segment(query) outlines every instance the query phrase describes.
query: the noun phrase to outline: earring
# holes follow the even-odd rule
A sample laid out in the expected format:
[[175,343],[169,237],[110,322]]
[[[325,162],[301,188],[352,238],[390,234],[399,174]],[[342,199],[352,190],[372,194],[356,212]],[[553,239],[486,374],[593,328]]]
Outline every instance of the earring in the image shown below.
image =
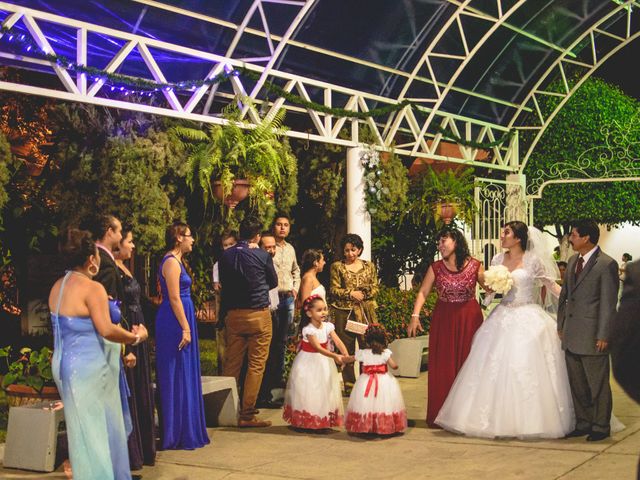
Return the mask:
[[[94,264],[90,264],[90,265],[88,268],[88,272],[93,276],[97,275],[99,271],[99,267]],[[92,270],[92,268],[94,269],[96,270]]]

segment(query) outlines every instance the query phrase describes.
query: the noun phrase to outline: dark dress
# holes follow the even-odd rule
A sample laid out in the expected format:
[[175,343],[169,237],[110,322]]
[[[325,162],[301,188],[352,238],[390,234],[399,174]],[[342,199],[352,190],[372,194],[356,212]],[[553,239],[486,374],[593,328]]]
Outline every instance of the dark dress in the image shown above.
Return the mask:
[[442,260],[434,262],[432,266],[435,276],[434,284],[438,294],[438,299],[432,314],[429,336],[429,353],[427,423],[430,427],[439,428],[434,422],[459,371],[467,358],[475,332],[481,325],[483,321],[482,311],[475,297],[478,272],[481,263],[472,257],[465,267],[459,273],[448,270]]
[[[151,365],[149,343],[143,342],[137,346],[132,346],[131,351],[136,357],[136,363],[135,368],[126,368],[127,378],[131,394],[129,400],[133,429],[128,441],[131,469],[140,469],[143,465],[154,465],[156,452],[155,440],[154,401],[153,387],[151,380]],[[146,325],[141,303],[141,287],[137,280],[120,271],[122,280],[125,306],[128,321],[130,325]]]
[[171,307],[166,282],[162,274],[163,263],[172,255],[165,256],[159,266],[159,278],[162,296],[162,302],[157,313],[155,330],[156,342],[156,375],[160,402],[159,406],[161,439],[161,449],[183,449],[187,450],[199,448],[209,443],[206,427],[201,383],[200,362],[197,327],[194,305],[191,298],[191,287],[192,281],[181,262],[181,272],[179,281],[180,295],[185,314],[191,331],[191,342],[181,350],[177,349],[182,337],[182,329]]

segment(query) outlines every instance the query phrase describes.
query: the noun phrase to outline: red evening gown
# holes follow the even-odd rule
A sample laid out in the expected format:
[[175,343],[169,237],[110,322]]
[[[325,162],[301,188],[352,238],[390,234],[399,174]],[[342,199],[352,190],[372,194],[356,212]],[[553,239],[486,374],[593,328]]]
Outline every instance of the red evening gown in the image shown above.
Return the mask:
[[476,284],[480,262],[472,258],[460,272],[449,271],[441,259],[431,264],[435,275],[435,287],[439,297],[432,313],[429,341],[427,423],[430,427],[439,428],[434,422],[460,369],[468,356],[474,334],[483,322],[483,316],[476,298]]

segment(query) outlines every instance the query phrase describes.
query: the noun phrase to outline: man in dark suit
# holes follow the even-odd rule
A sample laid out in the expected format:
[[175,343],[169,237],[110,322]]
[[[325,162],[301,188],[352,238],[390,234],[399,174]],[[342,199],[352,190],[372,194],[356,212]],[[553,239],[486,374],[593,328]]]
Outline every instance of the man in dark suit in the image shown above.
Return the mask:
[[625,278],[623,290],[617,314],[612,325],[612,343],[611,348],[613,372],[616,379],[630,397],[640,404],[640,261],[636,261],[627,265],[625,272]]
[[113,253],[117,249],[122,238],[122,226],[120,221],[115,216],[107,214],[99,214],[90,218],[87,223],[86,227],[92,234],[99,251],[100,261],[100,269],[94,280],[102,284],[111,298],[121,300],[124,294],[121,276],[118,271]]
[[609,382],[610,366],[608,347],[610,332],[610,324],[615,316],[618,290],[618,266],[614,259],[604,253],[597,245],[599,238],[599,227],[594,221],[582,221],[573,226],[569,239],[575,254],[569,260],[559,300],[558,321],[558,333],[562,341],[576,417],[576,428],[567,437],[587,436],[587,441],[600,441],[610,436],[610,422],[612,406],[612,396]]
[[[640,375],[639,371],[640,365],[640,261],[626,264],[625,277],[622,294],[615,320],[612,324],[611,341],[611,351],[613,372],[615,378],[629,396],[640,404]],[[640,463],[639,461],[637,476],[640,480]]]

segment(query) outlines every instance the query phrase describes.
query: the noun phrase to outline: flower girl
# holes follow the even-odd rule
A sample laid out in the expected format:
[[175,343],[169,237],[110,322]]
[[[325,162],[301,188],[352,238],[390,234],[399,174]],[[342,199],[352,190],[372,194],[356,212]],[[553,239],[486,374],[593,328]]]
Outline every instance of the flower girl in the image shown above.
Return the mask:
[[397,380],[388,371],[388,366],[396,370],[397,365],[391,357],[392,352],[387,347],[385,328],[378,324],[371,324],[365,332],[364,337],[367,348],[359,350],[355,356],[356,361],[362,362],[361,373],[353,387],[347,408],[346,419],[346,430],[351,433],[373,433],[386,435],[402,432],[407,428],[407,416],[402,394]]
[[[327,306],[323,298],[318,295],[312,295],[303,302],[302,315],[300,326],[302,337],[299,351],[294,360],[286,389],[283,416],[284,420],[294,427],[317,430],[343,425],[343,410],[340,379],[334,360],[340,365],[354,361],[353,357],[349,357],[346,348],[335,332],[334,325],[325,321],[328,315]],[[329,351],[326,344],[330,338],[343,355]]]

